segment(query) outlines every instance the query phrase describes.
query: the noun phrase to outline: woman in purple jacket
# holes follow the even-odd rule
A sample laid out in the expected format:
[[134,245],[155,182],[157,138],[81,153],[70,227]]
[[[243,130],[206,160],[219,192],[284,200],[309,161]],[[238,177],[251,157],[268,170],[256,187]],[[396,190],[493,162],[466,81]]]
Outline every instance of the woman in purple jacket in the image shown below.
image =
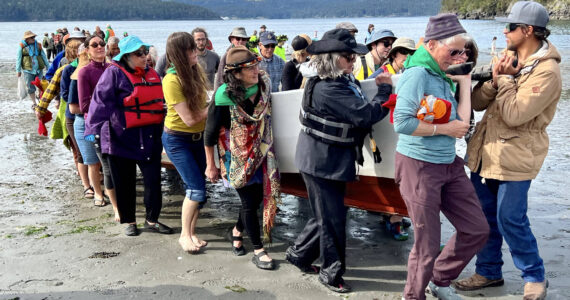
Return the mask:
[[[162,88],[160,84],[160,79],[154,70],[146,68],[146,57],[150,45],[143,43],[137,36],[128,36],[119,43],[120,53],[113,58],[114,62],[102,74],[94,91],[87,116],[85,134],[87,139],[95,141],[95,135],[100,137],[101,151],[108,160],[117,198],[117,205],[121,223],[127,223],[126,235],[131,236],[138,235],[139,231],[136,225],[136,165],[140,169],[143,176],[144,186],[144,202],[146,209],[146,218],[144,227],[151,231],[166,234],[172,234],[172,229],[158,222],[162,205],[161,182],[161,164],[162,142],[161,144],[163,110],[162,105]],[[147,124],[131,123],[132,110],[125,106],[126,97],[135,96],[143,103],[146,97],[160,90],[160,112],[155,114],[137,111],[143,120],[161,118],[156,122]],[[132,81],[146,82],[146,84],[134,86]]]

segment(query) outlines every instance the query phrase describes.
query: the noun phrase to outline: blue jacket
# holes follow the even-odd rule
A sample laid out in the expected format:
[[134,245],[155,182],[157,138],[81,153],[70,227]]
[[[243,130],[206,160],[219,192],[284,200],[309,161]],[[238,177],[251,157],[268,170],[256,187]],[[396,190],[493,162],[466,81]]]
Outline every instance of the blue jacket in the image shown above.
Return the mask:
[[52,81],[51,80],[59,66],[61,60],[65,54],[65,51],[61,51],[54,59],[47,72],[45,76],[48,81]]
[[423,67],[416,66],[408,69],[403,73],[398,82],[396,87],[397,101],[394,113],[394,129],[399,135],[396,151],[404,155],[415,159],[433,163],[444,164],[448,164],[454,161],[456,155],[455,144],[457,139],[445,135],[427,136],[422,137],[410,135],[417,129],[420,121],[417,117],[417,113],[420,107],[420,101],[427,95],[432,95],[436,97],[450,101],[452,105],[450,121],[457,119],[457,103],[451,90],[449,83],[433,72]]

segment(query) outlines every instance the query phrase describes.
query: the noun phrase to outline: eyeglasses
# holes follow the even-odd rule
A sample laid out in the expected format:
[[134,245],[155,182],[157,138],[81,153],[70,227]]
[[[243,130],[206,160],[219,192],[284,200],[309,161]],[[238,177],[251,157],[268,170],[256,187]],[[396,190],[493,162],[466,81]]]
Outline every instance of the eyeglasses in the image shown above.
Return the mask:
[[144,49],[140,49],[136,51],[132,52],[132,54],[138,57],[140,57],[148,55],[149,51],[147,48],[142,48]]
[[199,41],[206,41],[206,38],[199,38],[194,40],[198,42]]
[[451,57],[458,56],[460,56],[466,53],[466,49],[453,49],[451,48],[447,45],[443,43],[440,43],[443,45],[448,48],[449,53]]
[[266,48],[275,48],[276,46],[276,44],[268,44],[263,46]]
[[511,32],[516,30],[516,29],[522,25],[523,24],[515,23],[507,23],[505,27],[505,30],[506,28],[507,32]]
[[340,56],[344,58],[349,62],[355,62],[356,60],[356,54],[341,54]]
[[98,43],[95,42],[90,44],[90,47],[95,48],[99,47],[97,46],[105,47],[106,45],[107,44],[103,41],[101,41]]

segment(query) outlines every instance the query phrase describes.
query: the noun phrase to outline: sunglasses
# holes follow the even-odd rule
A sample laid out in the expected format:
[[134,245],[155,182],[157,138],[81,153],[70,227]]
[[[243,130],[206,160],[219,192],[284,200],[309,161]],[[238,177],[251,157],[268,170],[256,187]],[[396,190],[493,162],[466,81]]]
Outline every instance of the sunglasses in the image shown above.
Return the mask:
[[356,54],[341,54],[340,56],[344,58],[349,62],[355,62],[356,60]]
[[241,41],[249,41],[249,38],[246,38],[234,37],[236,40]]
[[396,51],[398,52],[396,53],[400,53],[404,55],[411,55],[415,52],[414,51],[407,49],[400,49]]
[[90,44],[90,47],[95,48],[99,47],[97,46],[105,47],[106,45],[107,44],[103,41],[101,41],[98,43],[95,42]]
[[386,46],[386,48],[391,46],[393,43],[393,41],[388,39],[386,40],[380,41],[381,44],[382,42],[385,48]]
[[522,25],[523,24],[515,23],[507,23],[505,27],[505,30],[506,28],[507,32],[511,32],[516,30],[516,29]]
[[443,45],[448,48],[449,53],[451,57],[458,56],[460,56],[466,53],[467,50],[465,49],[453,49],[448,46],[448,45],[442,43],[442,45]]
[[263,46],[266,48],[275,48],[276,46],[276,44],[268,44]]
[[147,48],[142,48],[144,49],[140,49],[136,51],[132,52],[132,54],[138,57],[140,57],[148,55],[149,51]]

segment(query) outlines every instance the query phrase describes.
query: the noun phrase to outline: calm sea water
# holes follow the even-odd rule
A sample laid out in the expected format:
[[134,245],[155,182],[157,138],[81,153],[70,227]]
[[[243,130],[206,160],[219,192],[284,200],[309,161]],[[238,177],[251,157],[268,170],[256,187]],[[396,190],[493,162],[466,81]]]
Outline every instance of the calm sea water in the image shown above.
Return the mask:
[[[114,21],[110,22],[100,21],[81,22],[77,21],[45,22],[5,22],[0,24],[0,63],[14,62],[16,57],[17,45],[26,30],[31,30],[38,35],[37,41],[41,41],[44,32],[54,32],[57,28],[66,27],[71,30],[76,26],[93,32],[96,25],[103,28],[107,23],[111,24],[116,34],[121,36],[123,32],[138,36],[144,41],[154,45],[160,54],[164,52],[166,40],[169,34],[176,31],[189,31],[198,26],[206,28],[216,52],[223,53],[229,45],[227,38],[232,29],[237,26],[244,26],[249,36],[264,23],[269,30],[274,31],[278,34],[285,34],[291,39],[298,34],[305,33],[313,37],[316,30],[318,39],[325,32],[333,28],[338,23],[342,21],[349,21],[355,24],[360,31],[357,35],[357,41],[364,42],[368,24],[374,24],[377,29],[386,28],[391,29],[396,36],[412,38],[417,41],[424,33],[428,17],[399,17],[397,18],[363,18],[341,19],[292,19],[258,20],[174,21]],[[500,49],[506,46],[502,31],[505,24],[490,20],[463,20],[461,22],[467,31],[474,37],[480,48],[480,63],[488,62],[492,36],[498,36],[497,48]],[[559,50],[563,58],[570,56],[570,21],[553,21],[549,26],[552,32],[550,39]],[[564,76],[564,90],[570,90],[570,63],[564,60],[561,65]]]

